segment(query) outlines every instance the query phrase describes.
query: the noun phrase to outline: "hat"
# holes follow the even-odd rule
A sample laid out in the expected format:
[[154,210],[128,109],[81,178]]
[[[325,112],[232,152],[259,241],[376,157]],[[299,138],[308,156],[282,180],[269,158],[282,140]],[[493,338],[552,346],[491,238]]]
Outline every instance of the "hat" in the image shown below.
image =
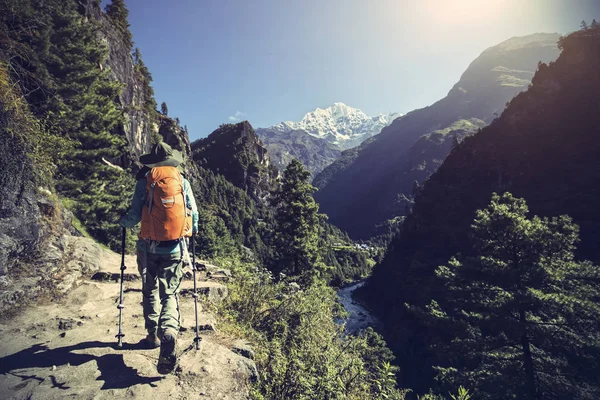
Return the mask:
[[174,150],[167,144],[163,142],[159,142],[151,149],[150,153],[140,156],[140,163],[141,163],[151,168],[161,166],[172,166],[176,167],[183,162],[183,158],[181,152]]

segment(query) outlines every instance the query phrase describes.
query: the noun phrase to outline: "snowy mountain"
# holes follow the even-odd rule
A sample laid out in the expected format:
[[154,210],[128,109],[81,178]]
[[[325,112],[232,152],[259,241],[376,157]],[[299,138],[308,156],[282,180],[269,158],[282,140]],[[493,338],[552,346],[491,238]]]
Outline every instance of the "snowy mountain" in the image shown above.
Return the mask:
[[383,114],[371,117],[358,109],[350,107],[343,103],[338,102],[324,109],[319,108],[306,114],[300,122],[286,121],[267,129],[282,133],[288,133],[294,131],[303,131],[307,132],[312,136],[323,139],[344,149],[348,149],[357,146],[367,139],[379,133],[395,119],[403,115],[399,113]]

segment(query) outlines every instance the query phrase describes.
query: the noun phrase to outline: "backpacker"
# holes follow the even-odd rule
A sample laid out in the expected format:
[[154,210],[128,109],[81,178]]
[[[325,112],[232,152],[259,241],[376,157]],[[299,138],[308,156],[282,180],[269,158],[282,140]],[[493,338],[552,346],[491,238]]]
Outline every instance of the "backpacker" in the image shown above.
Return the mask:
[[192,211],[186,207],[183,178],[177,168],[172,166],[159,166],[151,169],[146,176],[147,181],[146,188],[146,204],[142,211],[141,229],[139,238],[156,241],[169,241],[192,236]]

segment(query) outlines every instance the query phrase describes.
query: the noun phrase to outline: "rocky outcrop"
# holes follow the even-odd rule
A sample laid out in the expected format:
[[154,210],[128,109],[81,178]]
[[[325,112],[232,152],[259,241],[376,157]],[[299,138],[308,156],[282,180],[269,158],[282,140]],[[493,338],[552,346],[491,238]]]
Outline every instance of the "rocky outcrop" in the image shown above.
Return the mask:
[[147,104],[151,99],[146,98],[142,76],[137,71],[129,48],[124,43],[119,33],[110,22],[95,0],[85,0],[86,15],[100,25],[99,33],[101,41],[105,44],[108,51],[107,60],[99,67],[110,69],[112,78],[123,84],[123,89],[119,96],[119,100],[121,104],[125,119],[124,124],[120,128],[127,139],[129,146],[129,154],[120,162],[124,166],[129,166],[138,159],[140,155],[147,151],[150,146],[152,134],[159,129],[155,121],[156,112],[148,109]]
[[279,172],[271,163],[267,151],[253,129],[249,122],[245,121],[237,124],[223,124],[206,138],[195,141],[192,145],[193,160],[199,166],[221,175],[236,186],[244,190],[257,201],[264,202],[268,196]]

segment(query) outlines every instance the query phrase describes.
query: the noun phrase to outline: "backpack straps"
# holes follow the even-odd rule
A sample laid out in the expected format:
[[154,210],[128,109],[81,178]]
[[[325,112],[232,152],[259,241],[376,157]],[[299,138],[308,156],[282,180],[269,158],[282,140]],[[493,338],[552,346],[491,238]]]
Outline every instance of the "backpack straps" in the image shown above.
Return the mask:
[[149,214],[151,213],[153,204],[153,200],[154,188],[156,184],[156,182],[152,182],[150,186],[149,196],[148,203],[148,210]]

